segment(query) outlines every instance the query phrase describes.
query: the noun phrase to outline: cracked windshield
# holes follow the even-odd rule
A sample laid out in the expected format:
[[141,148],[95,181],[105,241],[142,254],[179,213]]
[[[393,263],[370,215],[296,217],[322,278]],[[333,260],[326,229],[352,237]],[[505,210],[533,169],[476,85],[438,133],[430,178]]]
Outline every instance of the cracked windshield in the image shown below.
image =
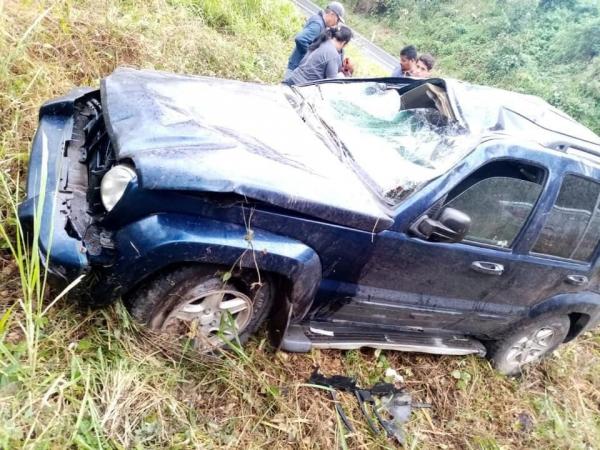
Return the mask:
[[300,87],[300,92],[311,104],[328,126],[333,129],[354,160],[373,182],[378,193],[389,204],[395,206],[418,189],[450,168],[472,148],[468,140],[472,139],[463,127],[454,120],[444,91],[428,83],[402,96],[394,89],[383,83],[365,83],[334,83]]

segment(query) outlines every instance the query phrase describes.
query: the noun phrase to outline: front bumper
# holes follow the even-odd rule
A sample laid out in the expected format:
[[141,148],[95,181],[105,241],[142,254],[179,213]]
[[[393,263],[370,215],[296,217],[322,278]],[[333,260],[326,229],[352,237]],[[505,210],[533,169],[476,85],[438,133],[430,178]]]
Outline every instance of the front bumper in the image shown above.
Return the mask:
[[[45,104],[40,111],[39,125],[32,144],[27,181],[27,198],[19,205],[18,216],[23,229],[34,242],[38,247],[41,260],[49,272],[67,281],[72,280],[86,271],[89,265],[81,234],[81,223],[91,222],[91,217],[86,215],[85,188],[87,177],[86,166],[78,161],[77,144],[79,137],[75,129],[75,101],[91,92],[88,90],[77,90],[62,98]],[[79,225],[73,226],[76,221]]]

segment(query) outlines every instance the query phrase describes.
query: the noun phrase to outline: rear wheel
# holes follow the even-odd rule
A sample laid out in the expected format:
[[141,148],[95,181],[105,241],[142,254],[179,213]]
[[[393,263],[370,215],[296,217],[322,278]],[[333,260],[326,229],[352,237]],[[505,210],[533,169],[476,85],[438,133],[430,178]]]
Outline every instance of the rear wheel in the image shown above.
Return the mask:
[[488,344],[488,355],[493,365],[499,372],[511,376],[515,376],[520,374],[524,366],[535,363],[551,353],[563,342],[569,332],[570,320],[565,316],[545,316],[525,323],[515,328],[503,338]]
[[259,285],[250,274],[245,272],[231,276],[225,281],[224,270],[213,266],[193,266],[176,269],[161,275],[137,291],[129,300],[130,310],[134,318],[155,330],[182,341],[190,341],[196,350],[207,351],[226,346],[229,342],[239,339],[242,344],[254,333],[267,316],[272,302],[270,286],[265,280]]

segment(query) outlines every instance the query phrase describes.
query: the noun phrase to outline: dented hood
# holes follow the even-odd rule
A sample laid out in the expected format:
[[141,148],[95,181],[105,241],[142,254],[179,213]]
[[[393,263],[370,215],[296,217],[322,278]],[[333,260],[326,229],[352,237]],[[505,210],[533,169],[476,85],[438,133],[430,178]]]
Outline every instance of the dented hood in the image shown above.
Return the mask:
[[130,159],[135,163],[141,188],[233,193],[332,222],[372,232],[388,228],[393,223],[383,203],[362,181],[350,165],[341,161],[299,116],[286,97],[293,94],[288,86],[272,86],[203,77],[196,77],[120,68],[102,81],[101,92],[105,122],[119,160]]

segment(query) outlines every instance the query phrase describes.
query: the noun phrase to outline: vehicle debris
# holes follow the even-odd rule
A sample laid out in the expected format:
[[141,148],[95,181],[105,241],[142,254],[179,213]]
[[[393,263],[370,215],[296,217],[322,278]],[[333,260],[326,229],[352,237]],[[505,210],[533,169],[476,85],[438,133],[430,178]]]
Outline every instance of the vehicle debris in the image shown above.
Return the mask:
[[390,367],[385,370],[384,375],[385,379],[393,382],[394,383],[403,383],[405,378],[401,375],[394,369]]
[[[382,428],[388,438],[396,440],[400,445],[404,445],[405,441],[403,426],[409,419],[413,408],[431,408],[432,404],[413,402],[410,393],[404,388],[398,388],[394,384],[385,382],[378,382],[370,388],[362,388],[357,385],[356,379],[342,375],[335,375],[328,377],[320,373],[317,366],[307,381],[314,385],[328,387],[335,405],[336,411],[348,431],[354,432],[353,426],[338,400],[336,391],[353,393],[357,399],[359,407],[369,427],[374,434],[380,434]],[[378,427],[373,419],[374,415],[379,425]]]

